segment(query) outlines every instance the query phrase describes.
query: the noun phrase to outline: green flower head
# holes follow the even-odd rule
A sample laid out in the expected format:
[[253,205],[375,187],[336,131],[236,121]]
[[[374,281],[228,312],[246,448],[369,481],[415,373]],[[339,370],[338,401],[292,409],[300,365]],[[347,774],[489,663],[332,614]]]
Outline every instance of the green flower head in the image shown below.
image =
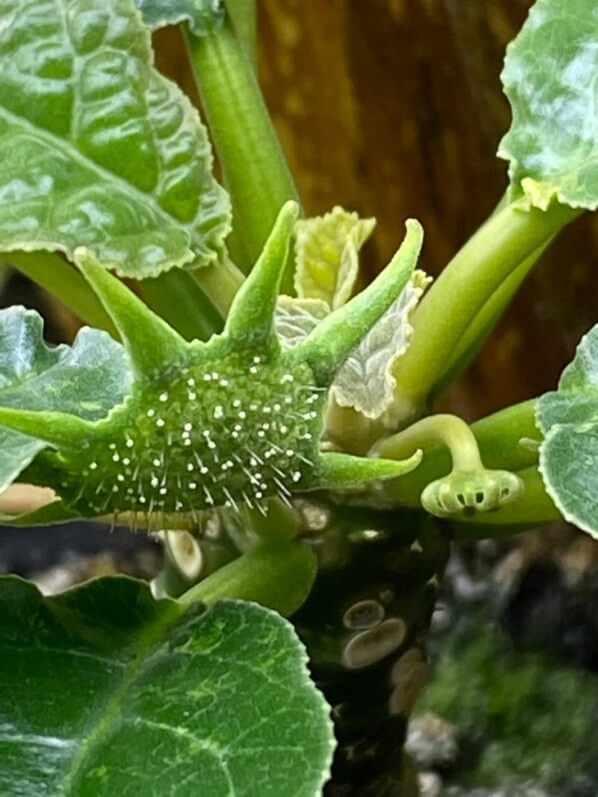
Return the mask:
[[113,320],[127,350],[133,371],[133,388],[125,400],[101,420],[92,422],[64,413],[0,408],[0,423],[49,443],[30,469],[45,484],[54,488],[66,507],[83,516],[126,513],[196,513],[218,507],[255,507],[265,512],[268,498],[276,496],[288,503],[295,492],[364,485],[373,480],[397,477],[418,465],[419,454],[405,461],[360,458],[320,449],[328,392],[338,368],[399,294],[411,276],[421,247],[422,233],[419,223],[408,220],[406,239],[389,265],[366,290],[325,318],[302,343],[290,349],[281,346],[272,323],[280,282],[298,212],[295,202],[284,205],[259,260],[234,300],[223,333],[206,341],[187,342],[117,279],[96,263],[87,250],[77,250],[78,265]]

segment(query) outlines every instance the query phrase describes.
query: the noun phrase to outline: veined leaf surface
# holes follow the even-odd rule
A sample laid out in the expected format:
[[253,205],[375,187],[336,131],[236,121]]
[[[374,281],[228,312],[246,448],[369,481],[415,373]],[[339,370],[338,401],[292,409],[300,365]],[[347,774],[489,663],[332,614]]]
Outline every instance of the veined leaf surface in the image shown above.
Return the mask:
[[540,468],[547,491],[565,518],[593,536],[598,537],[598,326],[595,326],[581,341],[573,361],[563,372],[557,391],[547,393],[537,401],[537,423],[545,437],[540,449]]
[[5,251],[46,249],[63,251],[73,260],[78,246],[84,246],[105,266],[127,276],[142,278],[156,275],[175,266],[200,266],[214,261],[229,230],[229,198],[211,175],[212,157],[207,135],[194,108],[178,88],[155,71],[149,33],[132,0],[0,0],[0,249]]
[[99,797],[175,794],[179,797],[281,797],[316,797],[328,776],[333,741],[327,705],[308,677],[305,651],[289,623],[275,613],[252,603],[223,601],[206,610],[197,604],[187,608],[172,600],[153,600],[147,584],[123,577],[102,578],[52,598],[44,598],[33,585],[14,577],[0,579],[0,678],[3,686],[0,701],[0,793],[9,795]]
[[[131,388],[131,376],[125,349],[105,332],[86,328],[80,331],[72,346],[48,346],[43,339],[43,320],[36,312],[20,306],[0,310],[0,403],[5,406],[31,410],[64,411],[88,420],[97,420],[107,415],[110,410],[122,401]],[[0,426],[0,492],[9,485],[47,444],[33,437]]]
[[358,256],[361,248],[374,229],[375,219],[362,219],[355,213],[336,206],[333,210],[322,216],[298,221],[296,227],[296,262],[295,285],[299,299],[319,299],[328,303],[332,309],[336,309],[348,301],[351,296],[358,273],[359,263]]
[[513,115],[512,126],[501,142],[498,155],[510,161],[510,177],[515,195],[523,191],[533,205],[545,209],[553,197],[575,208],[597,209],[598,205],[598,104],[596,100],[596,81],[598,77],[598,6],[594,0],[537,0],[521,32],[509,46],[502,78],[505,91],[511,103]]

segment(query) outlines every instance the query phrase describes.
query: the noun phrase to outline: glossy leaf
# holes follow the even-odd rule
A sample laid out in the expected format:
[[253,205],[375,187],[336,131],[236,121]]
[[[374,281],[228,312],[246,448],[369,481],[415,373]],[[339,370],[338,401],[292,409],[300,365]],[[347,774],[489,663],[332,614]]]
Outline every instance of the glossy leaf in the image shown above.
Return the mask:
[[[71,347],[65,345],[49,346],[43,340],[43,319],[34,311],[17,306],[0,311],[0,402],[2,406],[38,411],[59,410],[87,420],[97,420],[107,415],[110,409],[121,402],[130,389],[131,378],[126,351],[105,332],[85,328],[80,331]],[[4,490],[47,444],[43,441],[0,426],[0,491]]]
[[322,216],[299,221],[296,227],[296,263],[295,286],[299,298],[319,299],[326,301],[334,310],[350,299],[356,281],[359,265],[358,257],[360,249],[372,232],[375,225],[375,219],[360,219],[356,213],[349,212],[337,206],[330,212]]
[[547,491],[566,519],[598,538],[598,325],[582,339],[573,361],[563,372],[557,391],[548,393],[539,399],[537,405],[537,423],[545,438],[540,447],[540,470],[544,479]]
[[0,250],[60,250],[76,261],[75,248],[85,246],[100,263],[125,275],[141,278],[156,275],[174,266],[199,266],[214,262],[229,230],[229,198],[211,175],[212,156],[207,136],[195,109],[181,92],[154,69],[149,35],[132,0],[0,0],[0,187]]
[[575,208],[595,209],[598,205],[598,141],[596,134],[598,123],[598,105],[596,101],[596,82],[598,75],[598,7],[594,0],[537,0],[522,30],[508,49],[502,78],[505,91],[511,103],[513,115],[512,126],[500,145],[499,155],[510,161],[510,175],[515,196],[522,191],[533,205],[545,209],[553,197]]
[[137,6],[140,10],[147,25],[154,30],[169,25],[173,25],[183,22],[188,22],[193,33],[198,36],[204,35],[223,21],[225,8],[223,0],[135,0]]
[[327,705],[308,678],[305,650],[288,622],[258,604],[224,601],[205,611],[198,603],[187,608],[172,600],[154,601],[146,583],[122,577],[96,580],[55,597],[44,598],[33,584],[8,576],[0,581],[0,676],[3,698],[0,702],[0,793],[35,797],[107,795],[175,794],[179,797],[254,797],[259,784],[259,797],[279,797],[283,794],[315,797],[328,777],[333,740]]

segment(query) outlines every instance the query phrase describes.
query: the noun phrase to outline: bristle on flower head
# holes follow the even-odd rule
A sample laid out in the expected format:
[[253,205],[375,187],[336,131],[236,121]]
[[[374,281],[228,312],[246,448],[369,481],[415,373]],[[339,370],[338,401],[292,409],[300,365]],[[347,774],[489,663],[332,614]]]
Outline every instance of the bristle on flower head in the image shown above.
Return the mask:
[[[53,433],[46,413],[35,413],[40,436],[57,449],[43,451],[44,473],[52,473],[52,484],[67,506],[86,516],[125,513],[195,513],[219,507],[264,507],[265,500],[275,496],[288,503],[295,492],[364,484],[374,479],[393,478],[417,466],[417,457],[402,463],[319,453],[324,411],[331,378],[351,349],[385,311],[410,278],[421,244],[421,227],[410,221],[406,240],[387,270],[364,292],[329,317],[304,343],[290,350],[279,347],[272,323],[276,299],[297,212],[295,203],[285,204],[255,268],[235,299],[223,334],[205,343],[186,342],[160,318],[154,315],[127,287],[83,254],[80,267],[120,331],[134,368],[134,387],[127,400],[96,424],[76,420]],[[0,410],[0,423],[23,431],[24,422],[18,410]]]

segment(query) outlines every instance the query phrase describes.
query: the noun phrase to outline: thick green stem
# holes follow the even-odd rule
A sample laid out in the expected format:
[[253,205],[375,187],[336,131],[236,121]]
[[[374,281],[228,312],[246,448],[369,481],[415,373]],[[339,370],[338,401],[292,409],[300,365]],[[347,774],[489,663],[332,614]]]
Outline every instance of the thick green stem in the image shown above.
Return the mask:
[[3,260],[12,264],[22,273],[61,301],[78,315],[83,321],[91,326],[106,330],[116,338],[118,337],[114,325],[98,299],[84,278],[73,266],[56,254],[44,251],[30,253],[8,253],[2,256]]
[[[187,39],[199,93],[226,182],[232,200],[235,237],[230,243],[235,261],[245,273],[256,261],[281,207],[289,199],[298,199],[296,189],[260,91],[252,64],[234,32],[231,22],[227,22],[202,38],[193,37],[189,32]],[[293,287],[289,268],[283,290],[288,293]]]
[[221,332],[223,327],[223,316],[216,308],[190,272],[174,269],[156,278],[143,280],[140,285],[143,298],[152,309],[188,340],[198,339],[207,340],[211,335]]
[[510,274],[487,301],[475,317],[461,340],[457,346],[442,376],[436,383],[434,389],[434,394],[438,395],[466,369],[476,356],[500,319],[516,293],[551,241],[538,249]]
[[202,290],[223,318],[227,317],[228,311],[237,292],[243,283],[244,278],[242,273],[226,255],[220,263],[194,271],[194,278]]
[[484,224],[448,265],[428,292],[414,314],[412,343],[398,364],[396,375],[401,392],[396,401],[405,407],[405,416],[416,415],[450,362],[476,316],[501,285],[522,263],[547,242],[563,227],[581,212],[555,203],[546,212],[534,208],[527,210],[516,202],[499,211]]
[[226,6],[232,20],[237,37],[243,46],[252,64],[255,65],[257,58],[257,7],[256,0],[226,0]]
[[518,471],[536,464],[538,457],[537,448],[525,444],[534,440],[539,444],[541,436],[535,422],[536,398],[523,402],[503,409],[472,424],[472,430],[478,443],[483,460],[490,467],[502,468]]
[[313,551],[303,542],[289,542],[291,543],[264,546],[242,556],[218,570],[182,595],[180,601],[186,604],[198,601],[209,604],[224,598],[254,601],[277,611],[287,617],[300,607],[311,590],[316,572],[316,560]]

